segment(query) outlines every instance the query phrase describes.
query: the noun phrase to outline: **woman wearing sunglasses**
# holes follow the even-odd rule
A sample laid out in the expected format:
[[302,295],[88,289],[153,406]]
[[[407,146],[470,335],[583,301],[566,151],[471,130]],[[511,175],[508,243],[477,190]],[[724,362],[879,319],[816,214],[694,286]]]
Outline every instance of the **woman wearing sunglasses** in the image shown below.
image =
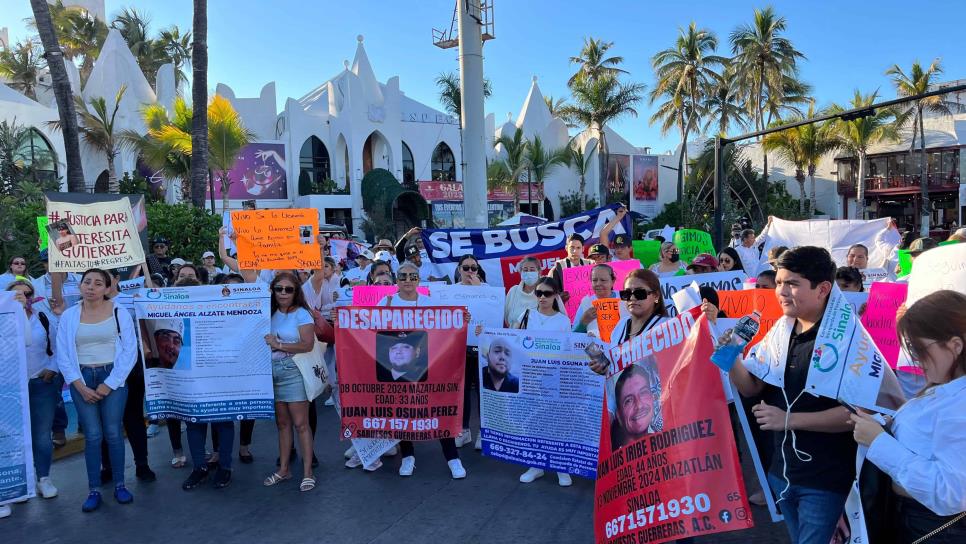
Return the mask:
[[661,244],[660,251],[660,261],[652,265],[649,269],[660,277],[668,277],[683,274],[685,270],[685,264],[680,258],[679,250],[673,242],[667,241]]
[[966,295],[943,289],[924,297],[908,308],[897,324],[899,336],[911,358],[920,365],[926,376],[927,386],[897,411],[887,430],[869,415],[860,412],[851,416],[856,442],[869,447],[866,458],[890,476],[895,497],[891,519],[896,523],[893,532],[901,542],[958,543],[966,542]]
[[[581,302],[576,312],[573,330],[577,332],[588,332],[596,335],[598,330],[597,321],[597,311],[593,304],[594,300],[606,298],[618,298],[620,294],[613,290],[616,278],[613,268],[606,264],[598,264],[591,269],[591,281],[593,293],[586,295]],[[622,320],[627,318],[625,307],[621,304],[620,313]]]
[[[478,346],[467,346],[466,353],[462,430],[455,440],[456,446],[460,448],[473,442],[472,433],[470,427],[470,422],[472,410],[472,390],[474,386],[479,391],[478,358]],[[467,254],[460,258],[455,269],[453,282],[463,286],[475,286],[486,285],[486,275],[479,262],[473,255]],[[475,448],[480,450],[482,446],[478,436]]]
[[271,348],[276,420],[279,437],[279,469],[264,480],[264,486],[273,486],[285,480],[291,479],[290,464],[293,445],[293,424],[298,437],[303,466],[303,477],[299,489],[304,492],[314,490],[316,483],[312,468],[313,437],[309,423],[309,401],[302,376],[292,357],[294,354],[311,352],[315,344],[314,322],[296,276],[290,272],[284,271],[276,274],[270,285],[272,293],[271,306],[271,333],[265,336],[265,341]]
[[[420,294],[417,290],[420,279],[419,268],[410,261],[405,261],[399,266],[396,278],[398,289],[397,293],[387,296],[380,302],[378,306],[402,306],[406,307],[423,306],[429,306],[433,304],[430,297]],[[461,479],[466,477],[466,471],[461,462],[454,437],[439,440],[445,458],[453,479]],[[399,446],[402,457],[398,475],[405,477],[412,476],[415,465],[414,446],[412,441],[400,441]]]
[[27,263],[25,257],[21,256],[15,256],[10,259],[8,269],[5,273],[0,274],[0,289],[6,290],[8,286],[18,279],[18,277],[27,277]]
[[[535,286],[534,293],[538,301],[536,311],[527,310],[517,319],[519,329],[567,332],[571,331],[571,324],[567,315],[563,310],[563,303],[559,300],[560,290],[559,285],[551,276],[540,277]],[[531,483],[545,474],[544,469],[530,468],[519,477],[519,481],[523,483]],[[557,473],[559,485],[565,487],[572,485],[572,479],[568,473]]]

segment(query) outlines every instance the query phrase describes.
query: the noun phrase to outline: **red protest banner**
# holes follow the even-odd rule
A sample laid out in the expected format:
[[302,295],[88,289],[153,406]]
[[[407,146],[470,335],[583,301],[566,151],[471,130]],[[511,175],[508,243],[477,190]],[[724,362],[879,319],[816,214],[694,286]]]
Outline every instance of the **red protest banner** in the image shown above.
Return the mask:
[[707,322],[703,317],[696,322],[690,313],[684,313],[655,327],[648,332],[604,352],[612,362],[605,392],[595,494],[594,522],[596,543],[639,542],[658,543],[694,536],[751,528],[753,524],[742,478],[719,371],[709,360],[713,349]]
[[455,437],[462,429],[461,417],[466,341],[466,327],[463,307],[356,307],[339,307],[336,334],[337,365],[342,413],[342,439],[357,438],[393,439],[415,441]]
[[[519,284],[521,280],[519,270],[519,266],[524,257],[518,256],[504,257],[500,259],[500,264],[503,277],[503,286],[508,292],[511,287]],[[540,264],[540,269],[539,273],[542,277],[551,269],[556,261],[566,256],[566,249],[555,250],[537,253],[530,255],[538,260]]]

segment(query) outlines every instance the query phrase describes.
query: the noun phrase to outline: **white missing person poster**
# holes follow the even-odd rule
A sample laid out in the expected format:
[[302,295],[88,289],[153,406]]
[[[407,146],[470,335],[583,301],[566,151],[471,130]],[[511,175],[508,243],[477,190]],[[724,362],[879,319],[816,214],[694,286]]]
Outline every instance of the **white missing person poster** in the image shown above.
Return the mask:
[[510,329],[488,329],[481,335],[479,352],[481,433],[483,454],[500,460],[594,479],[596,474],[604,388],[604,377],[590,370],[588,354],[583,350],[591,341],[586,334]]
[[28,383],[25,336],[27,322],[22,305],[14,299],[12,292],[0,291],[0,505],[35,495],[35,478],[30,427]]
[[198,422],[250,419],[268,419],[274,417],[274,400],[270,349],[263,339],[270,331],[270,302],[268,286],[263,284],[231,284],[142,290],[134,300],[145,372],[146,402],[148,415]]
[[467,329],[467,346],[479,346],[479,338],[477,331],[481,333],[484,328],[502,328],[504,324],[505,290],[501,287],[483,285],[475,286],[457,285],[432,286],[431,293],[436,303],[446,306],[461,306],[467,308],[471,316]]

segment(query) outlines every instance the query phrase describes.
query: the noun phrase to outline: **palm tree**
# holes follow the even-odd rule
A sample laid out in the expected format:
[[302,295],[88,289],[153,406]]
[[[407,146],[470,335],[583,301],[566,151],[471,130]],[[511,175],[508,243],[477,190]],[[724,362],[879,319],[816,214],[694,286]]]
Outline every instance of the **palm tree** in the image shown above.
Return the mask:
[[[961,108],[957,104],[947,100],[943,94],[930,97],[918,99],[909,103],[908,107],[897,115],[896,122],[899,126],[911,126],[912,136],[909,152],[910,156],[915,148],[918,135],[920,158],[921,236],[927,237],[929,233],[929,226],[931,214],[930,207],[924,134],[924,113],[930,113],[941,116],[947,116]],[[891,76],[899,97],[910,97],[928,92],[935,83],[935,78],[944,72],[937,57],[925,70],[918,61],[914,62],[908,74],[897,64],[886,71],[886,75]]]
[[505,156],[500,159],[505,163],[507,175],[508,185],[514,196],[514,206],[515,212],[519,212],[519,198],[518,183],[521,176],[529,166],[529,142],[524,138],[522,128],[517,128],[512,136],[503,134],[494,143],[494,147],[499,147]]
[[[786,30],[787,20],[777,15],[771,7],[755,10],[753,24],[740,26],[730,34],[737,86],[740,90],[756,130],[762,130],[772,122],[776,108],[785,103],[786,92],[795,90],[789,80],[796,81],[798,77],[797,60],[805,58],[782,33]],[[764,154],[764,173],[766,181],[768,176],[767,154]]]
[[229,205],[229,190],[233,181],[230,178],[230,171],[240,151],[255,138],[254,134],[244,127],[241,117],[226,98],[215,94],[208,108],[209,133],[208,138],[209,161],[221,181],[221,189],[223,210],[227,210]]
[[[815,175],[818,164],[822,157],[841,146],[835,134],[832,123],[811,123],[797,128],[801,142],[802,151],[806,163],[807,173],[810,184],[810,192],[809,205],[806,211],[810,215],[814,212],[816,200],[816,188]],[[816,116],[814,98],[810,103],[805,118],[810,119]]]
[[135,131],[124,131],[121,135],[121,142],[123,146],[136,152],[144,163],[153,169],[160,172],[167,182],[180,181],[182,188],[182,195],[187,195],[191,190],[185,190],[186,181],[190,179],[191,165],[191,133],[192,111],[183,98],[179,96],[174,100],[173,109],[170,113],[161,105],[156,103],[147,105],[142,109],[142,119],[147,129],[146,134],[142,135]]
[[205,192],[208,186],[208,148],[207,69],[208,65],[207,46],[207,0],[193,0],[193,21],[192,28],[193,36],[191,61],[193,77],[192,82],[192,105],[193,115],[191,129],[192,160],[191,165],[191,201],[194,207],[204,208]]
[[679,28],[679,35],[673,47],[658,52],[652,58],[652,65],[657,81],[650,94],[650,104],[666,95],[671,97],[670,103],[687,111],[679,116],[685,119],[679,126],[681,132],[682,142],[678,173],[678,203],[683,197],[683,182],[688,169],[687,148],[688,137],[691,131],[698,128],[704,90],[721,77],[716,68],[724,69],[728,61],[723,57],[711,54],[717,47],[717,39],[713,33],[705,29],[698,29],[693,21],[687,29]]
[[38,32],[45,51],[60,120],[63,131],[67,169],[67,189],[72,192],[82,192],[86,190],[79,148],[79,144],[77,120],[71,88],[63,58],[46,0],[30,0]]
[[733,69],[729,65],[720,79],[712,82],[703,92],[704,100],[701,107],[704,111],[705,122],[702,128],[702,132],[719,134],[725,136],[733,125],[743,129],[747,128],[747,114],[744,103],[739,92],[734,83]]
[[765,135],[762,148],[767,152],[774,152],[785,162],[794,166],[795,170],[795,178],[800,187],[799,210],[802,214],[806,214],[805,201],[805,178],[808,161],[799,127]]
[[[559,166],[567,165],[569,159],[570,151],[569,146],[558,148],[546,148],[543,143],[540,137],[535,135],[527,146],[527,162],[529,163],[528,170],[531,174],[530,181],[539,185],[543,183],[547,174],[555,168]],[[531,196],[528,193],[528,202]]]
[[[82,61],[79,68],[82,83],[86,81],[93,67],[94,61],[107,36],[108,28],[106,24],[92,15],[84,8],[77,6],[64,6],[63,0],[58,0],[50,5],[50,12],[54,27],[61,43],[65,58],[72,61],[80,57]],[[36,28],[35,21],[29,20],[27,25]]]
[[174,65],[177,88],[189,81],[183,69],[186,64],[190,64],[191,58],[191,32],[182,34],[180,30],[177,26],[173,25],[166,29],[162,30],[155,41],[156,47],[164,53],[165,62],[169,62]]
[[[460,120],[461,116],[461,92],[459,75],[454,72],[446,72],[438,75],[435,80],[438,90],[438,96],[442,105],[444,110]],[[489,78],[484,78],[483,83],[483,94],[485,100],[492,95],[492,86]]]
[[[78,114],[80,136],[90,148],[105,155],[107,161],[108,179],[108,193],[119,193],[119,184],[115,167],[115,161],[119,153],[121,141],[120,132],[116,132],[116,119],[121,101],[126,90],[126,86],[122,85],[119,89],[114,98],[113,108],[109,111],[107,101],[102,97],[93,97],[85,104],[83,98],[75,95],[75,107]],[[56,130],[60,130],[60,122],[54,121],[49,125]]]
[[602,76],[610,76],[615,77],[621,74],[627,74],[625,70],[617,68],[625,60],[621,56],[606,57],[608,51],[615,43],[589,37],[585,41],[579,55],[570,57],[570,63],[579,65],[577,72],[568,80],[568,86],[573,86],[581,79],[594,80]]
[[578,177],[578,190],[580,197],[581,207],[581,211],[588,209],[588,200],[586,192],[586,175],[590,170],[594,154],[594,149],[591,149],[589,153],[585,156],[574,138],[570,142],[566,150],[566,164],[573,168]]
[[607,198],[606,175],[608,156],[605,130],[607,124],[627,115],[637,116],[636,104],[640,102],[645,88],[643,84],[620,82],[615,75],[603,75],[598,77],[579,77],[571,87],[574,103],[561,109],[561,114],[570,118],[584,126],[598,139],[597,148],[599,167],[598,189],[601,203],[605,203]]
[[6,77],[8,86],[19,91],[30,99],[37,100],[36,91],[38,83],[38,76],[42,65],[39,47],[31,41],[21,41],[10,48],[0,50],[0,76]]
[[559,110],[566,105],[566,98],[561,97],[559,98],[555,98],[550,95],[546,95],[543,97],[546,105],[552,117],[559,117]]
[[[867,158],[867,154],[869,147],[881,141],[896,140],[898,136],[898,131],[896,126],[892,121],[895,112],[888,109],[877,109],[871,115],[849,120],[838,119],[833,122],[832,128],[839,141],[839,145],[858,159],[858,170],[856,196],[856,218],[865,219],[865,173]],[[867,109],[878,99],[878,91],[865,95],[856,88],[848,109]],[[830,109],[830,113],[839,113],[847,109],[834,104]]]

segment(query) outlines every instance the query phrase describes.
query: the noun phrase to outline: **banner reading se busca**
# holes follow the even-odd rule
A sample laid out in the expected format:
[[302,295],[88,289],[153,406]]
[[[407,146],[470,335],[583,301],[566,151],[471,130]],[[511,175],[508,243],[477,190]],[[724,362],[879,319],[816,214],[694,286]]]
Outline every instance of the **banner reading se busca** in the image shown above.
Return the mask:
[[145,377],[145,399],[148,414],[164,418],[173,418],[196,422],[207,422],[248,419],[266,419],[274,417],[274,398],[270,350],[263,339],[270,331],[270,303],[268,286],[264,284],[231,284],[142,290],[134,299]]
[[339,396],[342,407],[342,438],[371,438],[416,441],[455,437],[462,429],[461,415],[467,330],[463,308],[449,307],[352,307],[339,308],[336,332],[337,367],[339,380]]
[[590,370],[584,349],[589,340],[586,334],[510,329],[487,329],[480,338],[479,366],[481,434],[483,454],[494,458],[527,466],[568,473],[592,479],[596,472],[604,378]]
[[709,360],[713,349],[707,322],[703,317],[696,322],[688,311],[626,342],[613,346],[604,353],[612,361],[607,381],[601,429],[594,514],[595,538],[597,543],[638,542],[659,543],[688,537],[753,527],[719,371]]

